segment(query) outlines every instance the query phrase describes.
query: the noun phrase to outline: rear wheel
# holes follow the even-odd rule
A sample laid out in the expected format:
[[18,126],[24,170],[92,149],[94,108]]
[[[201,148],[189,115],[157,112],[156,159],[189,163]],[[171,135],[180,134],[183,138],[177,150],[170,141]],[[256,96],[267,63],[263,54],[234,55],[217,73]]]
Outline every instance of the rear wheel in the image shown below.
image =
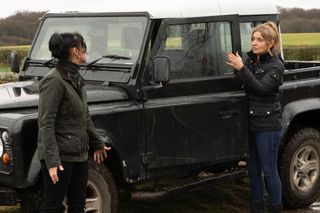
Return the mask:
[[283,197],[285,206],[291,208],[304,208],[316,201],[320,193],[320,135],[317,130],[310,128],[306,128],[300,130],[294,135],[286,146],[281,161],[280,173],[283,185]]

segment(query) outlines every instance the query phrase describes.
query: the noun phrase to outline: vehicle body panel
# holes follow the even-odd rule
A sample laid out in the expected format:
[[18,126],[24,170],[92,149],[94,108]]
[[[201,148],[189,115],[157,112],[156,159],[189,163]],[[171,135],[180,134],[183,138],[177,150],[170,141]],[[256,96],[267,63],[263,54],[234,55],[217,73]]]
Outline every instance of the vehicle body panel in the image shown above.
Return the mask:
[[[158,5],[146,0],[119,0],[106,3],[91,3],[87,6],[77,6],[70,10],[66,9],[50,11],[43,17],[30,51],[19,74],[19,82],[0,85],[0,133],[7,131],[10,135],[12,142],[12,160],[10,166],[5,166],[0,160],[0,185],[17,190],[28,188],[36,184],[40,168],[37,158],[37,108],[39,95],[38,86],[39,82],[56,63],[51,57],[47,44],[51,33],[69,30],[82,32],[88,44],[89,57],[87,64],[82,65],[79,72],[85,80],[88,97],[89,110],[98,132],[112,148],[105,164],[117,179],[119,189],[125,189],[145,181],[199,172],[203,170],[216,172],[218,168],[223,171],[230,170],[236,166],[238,162],[248,157],[247,106],[246,95],[240,82],[236,79],[232,69],[225,64],[225,51],[239,52],[244,59],[250,47],[251,30],[258,24],[270,20],[278,22],[278,15],[275,7],[224,0],[206,0],[201,3],[193,1],[187,4],[181,0],[175,0],[167,4]],[[316,120],[320,110],[319,100],[320,94],[320,63],[297,62],[288,64],[281,90],[281,101],[283,108],[284,136],[282,140],[283,145],[299,125],[319,127]],[[165,69],[155,73],[155,60],[158,56],[166,61],[161,68]],[[159,82],[154,79],[156,75],[168,77]],[[304,123],[302,118],[307,114],[307,119]]]

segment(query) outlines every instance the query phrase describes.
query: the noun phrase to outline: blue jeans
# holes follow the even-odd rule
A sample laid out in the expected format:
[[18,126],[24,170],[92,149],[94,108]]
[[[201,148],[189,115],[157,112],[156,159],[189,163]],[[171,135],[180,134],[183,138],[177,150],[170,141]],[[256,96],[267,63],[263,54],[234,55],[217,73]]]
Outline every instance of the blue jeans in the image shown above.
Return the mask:
[[249,132],[249,152],[250,156],[247,160],[247,168],[250,182],[251,196],[251,201],[262,201],[264,198],[264,179],[262,176],[262,171],[266,181],[266,187],[268,194],[268,204],[273,205],[280,204],[282,201],[282,186],[277,167],[278,152],[282,131],[281,131],[263,132]]

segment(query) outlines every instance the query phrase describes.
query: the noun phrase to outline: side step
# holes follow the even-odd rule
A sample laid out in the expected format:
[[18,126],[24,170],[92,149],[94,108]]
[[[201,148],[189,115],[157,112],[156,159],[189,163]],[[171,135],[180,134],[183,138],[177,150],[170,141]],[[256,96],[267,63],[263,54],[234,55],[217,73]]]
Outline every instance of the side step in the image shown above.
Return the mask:
[[188,192],[197,190],[219,183],[227,182],[232,181],[243,178],[247,176],[247,172],[245,168],[235,169],[230,171],[217,174],[213,174],[205,177],[197,177],[192,180],[186,181],[181,184],[178,184],[165,187],[158,191],[136,191],[131,193],[131,199],[135,201],[153,201],[161,199],[166,197],[170,195],[175,195],[179,193]]
[[0,187],[0,205],[3,206],[13,206],[17,205],[17,192],[15,190],[4,187]]

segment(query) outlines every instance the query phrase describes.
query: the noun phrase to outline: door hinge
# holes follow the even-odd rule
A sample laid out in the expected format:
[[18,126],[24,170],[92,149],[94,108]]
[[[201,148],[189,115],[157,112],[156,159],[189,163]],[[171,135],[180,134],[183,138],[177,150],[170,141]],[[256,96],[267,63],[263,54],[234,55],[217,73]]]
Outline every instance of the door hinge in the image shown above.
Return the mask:
[[137,100],[144,102],[147,100],[146,95],[144,90],[139,89],[135,92],[137,92]]
[[148,153],[143,153],[142,156],[142,160],[143,164],[151,164],[154,160],[155,162],[155,156],[153,152],[146,152]]

